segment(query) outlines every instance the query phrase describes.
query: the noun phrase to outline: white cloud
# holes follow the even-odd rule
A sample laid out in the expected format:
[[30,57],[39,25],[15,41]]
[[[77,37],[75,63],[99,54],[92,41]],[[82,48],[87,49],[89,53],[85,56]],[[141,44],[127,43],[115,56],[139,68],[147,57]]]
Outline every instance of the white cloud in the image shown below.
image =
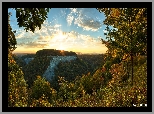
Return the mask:
[[[16,35],[18,46],[26,49],[35,48],[48,48],[52,49],[61,48],[63,47],[66,50],[70,51],[83,50],[91,50],[95,51],[99,50],[103,47],[104,48],[102,43],[97,39],[99,38],[94,38],[89,35],[86,35],[80,34],[74,31],[66,32],[61,31],[61,25],[59,24],[51,25],[49,21],[46,20],[39,31],[38,27],[35,32],[35,33],[30,32],[32,31],[26,32],[24,31],[26,30],[18,30],[18,33],[17,31]],[[68,25],[70,25],[73,23],[84,29],[82,30],[92,31],[96,31],[102,26],[100,21],[99,18],[95,17],[95,15],[93,11],[89,9],[80,8],[76,9],[72,9],[71,7],[71,13],[66,16],[68,17],[66,17]]]
[[75,17],[71,14],[67,15],[67,22],[69,26],[71,25],[74,18]]
[[27,48],[45,48],[49,45],[47,44],[42,44],[35,42],[31,42],[29,43],[28,43],[24,46]]
[[80,27],[81,27],[85,30],[90,31],[88,30],[95,31],[96,31],[102,26],[100,22],[88,19],[83,19],[79,17],[80,18],[75,19],[75,24],[76,24]]
[[60,24],[56,24],[55,23],[54,28],[58,28],[62,26]]
[[79,50],[90,50],[97,51],[101,49],[102,48],[104,48],[102,43],[98,38],[94,38],[89,35],[86,35],[80,34],[74,31],[63,33],[62,31],[58,33],[57,33],[50,37],[52,37],[52,39],[51,39],[49,44],[51,48],[59,48],[70,51],[74,51],[78,49]]
[[70,14],[67,15],[67,21],[70,26],[74,18],[74,24],[78,25],[78,26],[83,28],[83,30],[92,31],[97,31],[102,25],[102,21],[98,18],[96,14],[94,13],[97,13],[90,8],[70,8],[71,10]]
[[23,32],[20,33],[16,35],[16,37],[17,39],[22,38],[25,34],[24,30]]
[[77,13],[77,8],[69,8],[71,9],[71,13]]
[[[77,33],[76,31],[64,32],[60,30],[55,33],[50,34],[49,35],[47,31],[46,32],[47,34],[44,36],[39,35],[36,39],[32,38],[27,38],[27,39],[23,37],[18,39],[18,49],[19,47],[23,47],[27,50],[28,49],[32,49],[36,50],[42,48],[57,49],[61,49],[71,51],[75,51],[80,50],[82,51],[93,52],[91,51],[96,52],[94,51],[98,52],[101,48],[104,49],[107,47],[104,47],[100,40],[98,38],[94,38],[89,35],[85,35]],[[35,32],[38,33],[39,33],[39,31]],[[46,28],[43,32],[45,32]],[[31,35],[30,33],[27,34]],[[40,34],[42,34],[41,31]]]
[[48,45],[48,42],[50,42],[52,34],[54,34],[54,33],[59,31],[59,27],[61,26],[60,24],[56,24],[52,26],[49,23],[48,25],[48,21],[46,21],[42,26],[40,30],[37,27],[34,33],[30,31],[26,32],[25,30],[19,29],[18,28],[16,35],[15,33],[17,40],[17,46],[21,46],[23,47],[30,48],[30,45],[32,45],[32,47],[40,48]]

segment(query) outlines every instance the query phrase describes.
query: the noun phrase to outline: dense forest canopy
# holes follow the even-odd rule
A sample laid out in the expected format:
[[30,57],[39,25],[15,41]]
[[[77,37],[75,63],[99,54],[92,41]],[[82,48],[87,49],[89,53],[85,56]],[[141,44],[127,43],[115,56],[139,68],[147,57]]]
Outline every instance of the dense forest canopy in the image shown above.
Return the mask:
[[75,56],[78,55],[74,52],[71,52],[62,50],[48,49],[42,49],[44,50],[40,50],[36,52],[36,56]]

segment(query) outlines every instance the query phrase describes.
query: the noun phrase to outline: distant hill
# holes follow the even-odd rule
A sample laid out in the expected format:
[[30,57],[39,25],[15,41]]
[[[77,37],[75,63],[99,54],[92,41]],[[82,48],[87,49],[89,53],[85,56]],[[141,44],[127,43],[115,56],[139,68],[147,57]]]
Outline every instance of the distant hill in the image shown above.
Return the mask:
[[81,75],[86,74],[89,72],[94,72],[102,63],[102,61],[103,55],[78,55],[74,52],[70,51],[59,50],[51,49],[44,49],[36,52],[36,54],[29,54],[21,56],[18,56],[16,59],[17,64],[21,67],[24,73],[25,78],[29,86],[31,86],[38,75],[47,78],[45,79],[49,81],[53,84],[50,85],[54,86],[54,88],[58,87],[57,83],[58,79],[58,76],[62,76],[65,77],[66,80],[70,81],[74,80],[76,76],[83,76]]
[[[53,49],[41,49],[43,50],[39,50],[35,53],[14,53],[14,57],[15,59],[19,64],[19,66],[24,67],[21,65],[26,64],[27,64],[31,61],[37,56],[37,57],[48,56],[76,56],[78,55],[74,52],[70,51],[59,50]],[[19,63],[22,62],[22,64]]]
[[15,60],[16,60],[18,65],[21,67],[22,67],[23,73],[24,71],[25,78],[30,86],[31,86],[33,82],[33,81],[37,78],[35,77],[39,75],[44,77],[48,80],[52,77],[54,76],[54,71],[55,67],[60,63],[58,62],[63,62],[67,61],[74,60],[77,58],[77,54],[75,52],[69,51],[60,50],[50,49],[42,49],[44,50],[39,50],[35,53],[37,54],[28,54],[20,56],[20,55],[15,56]]
[[78,55],[74,52],[70,51],[59,50],[51,49],[42,49],[44,50],[40,50],[36,52],[36,56],[76,56]]

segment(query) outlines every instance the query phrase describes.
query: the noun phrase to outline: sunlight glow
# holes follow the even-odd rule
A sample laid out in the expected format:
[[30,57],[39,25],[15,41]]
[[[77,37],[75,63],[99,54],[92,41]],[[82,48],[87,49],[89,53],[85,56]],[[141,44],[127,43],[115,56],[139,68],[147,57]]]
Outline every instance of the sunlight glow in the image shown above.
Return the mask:
[[61,44],[57,49],[62,51],[67,49],[63,46]]
[[54,39],[56,39],[60,41],[62,41],[68,37],[65,35],[64,34],[62,31],[59,31],[58,33],[54,35]]

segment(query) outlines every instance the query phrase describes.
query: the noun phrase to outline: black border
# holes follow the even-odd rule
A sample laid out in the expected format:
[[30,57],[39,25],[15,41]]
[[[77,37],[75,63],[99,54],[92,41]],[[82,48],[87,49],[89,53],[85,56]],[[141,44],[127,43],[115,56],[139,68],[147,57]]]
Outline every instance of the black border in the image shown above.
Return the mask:
[[[152,112],[152,57],[152,31],[152,2],[85,2],[86,4],[85,6],[84,2],[2,2],[2,43],[2,60],[5,62],[2,62],[2,109],[3,112]],[[147,93],[148,93],[147,107],[120,107],[122,108],[114,107],[75,107],[50,107],[51,108],[37,107],[33,108],[27,107],[24,108],[20,107],[21,108],[15,107],[8,107],[8,102],[7,104],[8,98],[8,86],[7,81],[8,83],[7,71],[6,69],[8,68],[7,64],[8,53],[7,55],[8,50],[7,43],[8,42],[7,38],[8,31],[7,33],[8,27],[7,29],[8,23],[8,8],[25,7],[25,9],[28,5],[28,8],[32,6],[43,7],[62,8],[73,8],[71,7],[80,8],[84,8],[103,7],[126,7],[143,8],[143,7],[148,9],[148,51],[147,55],[148,59],[148,63],[147,67],[148,71],[147,70],[148,78],[147,77],[148,81],[147,87],[148,85],[148,89]]]

